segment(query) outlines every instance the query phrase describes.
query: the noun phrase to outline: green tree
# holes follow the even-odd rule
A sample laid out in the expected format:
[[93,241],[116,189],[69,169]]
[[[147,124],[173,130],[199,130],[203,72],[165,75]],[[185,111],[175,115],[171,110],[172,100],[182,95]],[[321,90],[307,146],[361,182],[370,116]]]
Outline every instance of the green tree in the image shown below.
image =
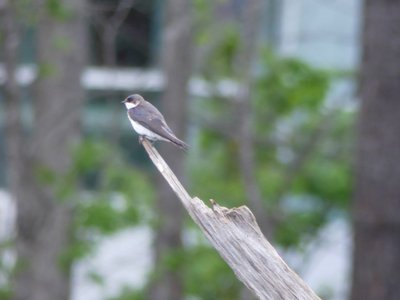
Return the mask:
[[[249,72],[237,61],[243,48],[249,55],[249,30],[239,28],[246,25],[245,19],[241,26],[234,22],[224,22],[219,19],[212,19],[212,9],[200,1],[200,10],[203,14],[197,17],[198,23],[205,25],[199,30],[198,41],[202,59],[199,69],[210,85],[216,85],[223,79],[231,79],[239,85],[239,89],[247,84],[247,93],[238,92],[230,97],[211,91],[211,96],[195,100],[192,108],[193,118],[199,129],[194,142],[196,148],[190,157],[191,191],[202,199],[212,198],[229,207],[243,204],[252,198],[258,202],[247,202],[253,211],[257,211],[257,221],[274,242],[284,248],[302,248],[324,224],[339,214],[346,214],[351,190],[351,177],[350,166],[353,113],[342,110],[340,106],[332,107],[327,104],[326,99],[332,83],[341,79],[342,74],[316,69],[297,59],[279,57],[269,50],[256,49]],[[187,253],[192,263],[185,269],[187,293],[205,298],[234,299],[242,298],[238,284],[231,271],[225,269],[226,266],[200,238],[200,243]],[[195,284],[212,276],[218,282],[218,286],[211,285],[201,288]],[[243,116],[243,108],[250,109]],[[250,191],[249,184],[254,185]],[[243,123],[247,124],[243,131]]]
[[[325,222],[333,210],[347,208],[351,185],[350,172],[351,133],[349,130],[353,120],[353,114],[337,108],[329,108],[324,101],[331,83],[337,75],[326,71],[318,70],[297,59],[278,57],[269,51],[261,51],[258,61],[258,69],[253,81],[252,95],[248,103],[252,106],[249,137],[246,142],[254,144],[254,166],[255,182],[261,194],[264,208],[274,230],[272,235],[283,245],[294,246],[302,239],[302,235],[311,234]],[[244,199],[248,199],[240,161],[240,145],[243,141],[237,131],[241,105],[232,99],[217,94],[197,102],[194,111],[197,122],[201,129],[198,136],[198,154],[192,156],[191,164],[193,189],[203,198],[212,197],[221,201],[227,200],[229,206],[242,204]],[[209,59],[206,77],[212,82],[217,82],[233,66],[234,54],[241,40],[230,29],[231,33]],[[225,67],[221,68],[221,57],[229,58]]]

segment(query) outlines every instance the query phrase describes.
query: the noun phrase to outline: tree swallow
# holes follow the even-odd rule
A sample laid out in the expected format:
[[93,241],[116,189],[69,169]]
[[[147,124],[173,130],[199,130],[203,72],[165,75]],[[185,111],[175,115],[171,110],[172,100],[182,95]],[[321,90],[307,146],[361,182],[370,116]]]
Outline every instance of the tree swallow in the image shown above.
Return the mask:
[[184,150],[188,150],[188,145],[182,141],[178,139],[166,123],[164,118],[157,108],[147,101],[141,96],[137,94],[134,94],[129,96],[121,102],[126,106],[128,118],[133,128],[139,135],[140,142],[143,137],[149,140],[154,141],[160,140],[170,142],[175,145]]

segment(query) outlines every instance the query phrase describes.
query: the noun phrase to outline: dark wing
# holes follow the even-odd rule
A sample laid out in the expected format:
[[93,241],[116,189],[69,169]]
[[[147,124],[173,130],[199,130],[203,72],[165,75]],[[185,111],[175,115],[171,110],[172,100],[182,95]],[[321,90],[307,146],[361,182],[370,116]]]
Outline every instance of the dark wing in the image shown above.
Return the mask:
[[152,105],[147,102],[128,110],[129,117],[133,120],[137,122],[144,127],[164,138],[175,144],[180,147],[186,149],[187,145],[176,137],[172,131],[166,123],[163,117],[159,111]]

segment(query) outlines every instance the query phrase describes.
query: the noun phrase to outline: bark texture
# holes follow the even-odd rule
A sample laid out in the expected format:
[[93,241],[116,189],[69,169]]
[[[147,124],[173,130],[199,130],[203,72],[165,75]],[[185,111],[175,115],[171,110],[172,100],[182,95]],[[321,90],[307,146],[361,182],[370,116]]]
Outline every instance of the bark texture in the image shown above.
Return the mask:
[[[171,128],[179,138],[184,139],[187,120],[187,87],[191,72],[192,50],[191,24],[192,18],[190,1],[182,0],[170,0],[165,2],[165,15],[162,45],[161,62],[165,83],[165,87],[161,99],[161,110]],[[159,218],[155,241],[156,265],[167,269],[159,270],[155,280],[152,285],[149,294],[149,299],[156,300],[172,299],[177,300],[182,299],[182,280],[179,269],[169,266],[165,262],[169,255],[173,255],[182,248],[181,234],[182,230],[183,214],[182,208],[176,200],[176,196],[161,177],[157,181],[158,198],[157,202]],[[160,147],[167,160],[173,165],[176,173],[182,175],[184,164],[184,152],[178,150],[173,146],[163,143]]]
[[400,103],[399,99],[400,91],[400,1],[385,0],[381,1],[366,0],[364,10],[363,55],[361,70],[360,93],[362,99],[359,120],[358,145],[356,171],[356,186],[353,216],[354,220],[354,239],[355,245],[354,251],[352,300],[385,299],[398,299],[400,294],[400,183]]
[[200,228],[214,247],[235,273],[238,279],[242,281],[259,299],[300,299],[304,300],[319,299],[309,287],[304,283],[300,277],[290,269],[263,235],[251,211],[246,206],[230,209],[218,205],[212,200],[212,208],[207,207],[200,198],[191,198],[187,192],[151,143],[146,140],[142,143],[149,156],[159,171],[179,198],[191,217]]
[[21,175],[21,171],[24,165],[23,157],[22,153],[24,148],[23,143],[21,119],[21,103],[20,94],[21,92],[16,79],[16,72],[18,64],[18,58],[17,56],[19,49],[21,35],[20,26],[17,20],[17,14],[15,2],[7,1],[2,1],[0,4],[0,22],[2,44],[1,51],[3,56],[6,75],[7,75],[3,86],[5,110],[5,134],[7,142],[6,145],[6,160],[8,164],[8,183],[11,193],[16,197],[19,191],[19,187],[23,182]]
[[[71,212],[65,203],[58,201],[54,189],[37,178],[41,170],[47,169],[56,176],[61,176],[70,165],[70,151],[73,144],[78,141],[80,133],[80,114],[84,98],[84,94],[80,84],[81,71],[85,64],[86,39],[85,34],[85,26],[82,15],[84,2],[78,0],[64,1],[58,3],[66,15],[51,15],[43,1],[32,2],[32,11],[37,17],[36,46],[37,60],[39,75],[34,87],[32,105],[34,117],[32,136],[22,136],[18,88],[15,82],[14,74],[17,61],[13,58],[13,65],[7,68],[8,88],[6,95],[7,110],[6,115],[11,114],[7,122],[7,140],[8,170],[10,170],[9,184],[17,205],[17,228],[16,247],[18,258],[18,263],[13,284],[13,300],[40,300],[69,299],[70,284],[69,275],[69,266],[61,266],[60,261],[61,256],[69,244],[69,231]],[[14,21],[18,19],[17,14],[13,14]]]

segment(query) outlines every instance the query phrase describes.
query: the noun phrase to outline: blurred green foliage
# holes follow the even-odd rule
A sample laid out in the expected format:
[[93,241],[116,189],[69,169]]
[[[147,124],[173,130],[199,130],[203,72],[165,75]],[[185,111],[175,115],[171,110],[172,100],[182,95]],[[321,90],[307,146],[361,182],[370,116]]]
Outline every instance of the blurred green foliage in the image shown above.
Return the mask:
[[[354,114],[338,107],[328,107],[325,102],[333,81],[341,79],[341,74],[314,68],[298,59],[279,57],[269,50],[263,50],[259,59],[251,93],[253,139],[255,147],[256,180],[262,195],[267,215],[274,218],[276,225],[273,242],[282,248],[295,248],[300,249],[331,219],[338,215],[346,215],[351,193],[351,160],[352,128],[354,120]],[[194,143],[198,146],[190,158],[191,192],[206,201],[210,198],[215,199],[221,204],[230,207],[246,204],[246,193],[239,165],[239,141],[234,135],[237,125],[237,107],[231,99],[226,99],[216,94],[193,102],[192,112],[200,127]],[[187,294],[199,299],[239,299],[241,285],[214,250],[203,244],[187,251],[190,263],[185,271],[185,287]],[[204,77],[212,84],[224,78],[235,78],[234,61],[240,41],[237,32],[231,24],[226,24],[224,38],[214,52],[210,54],[203,70]],[[208,38],[202,35],[201,44]]]
[[185,288],[187,295],[202,299],[238,299],[242,286],[232,271],[216,252],[205,243],[201,243],[193,247],[186,249],[185,258],[186,263],[184,268]]
[[[257,182],[265,202],[265,207],[269,216],[278,216],[275,237],[278,244],[285,247],[297,247],[326,223],[333,211],[342,211],[347,208],[351,190],[350,174],[351,128],[354,114],[337,109],[328,109],[325,104],[325,99],[330,87],[330,82],[336,79],[331,73],[316,69],[297,59],[276,57],[271,51],[263,51],[258,64],[258,71],[255,77],[251,95],[253,140],[256,149],[255,158]],[[246,196],[239,164],[239,141],[234,133],[237,125],[238,106],[231,100],[215,95],[197,102],[193,110],[200,123],[206,125],[199,131],[197,143],[199,147],[191,162],[192,189],[203,199],[212,198],[229,207],[244,204]],[[227,51],[226,57],[235,58],[230,47],[221,47]],[[214,78],[218,73],[222,77],[226,70],[215,68],[213,74]],[[231,44],[232,37],[227,36],[227,44]],[[213,54],[210,59],[215,60]]]
[[[73,164],[67,173],[55,182],[51,181],[60,196],[74,211],[72,238],[73,242],[61,258],[61,265],[69,264],[94,250],[98,240],[103,236],[112,234],[121,229],[147,222],[151,219],[151,209],[153,197],[153,189],[145,173],[125,163],[126,159],[117,147],[102,141],[96,141],[87,139],[74,149],[73,156]],[[44,177],[52,177],[47,175]]]
[[45,3],[44,7],[45,7],[47,13],[55,19],[59,20],[60,21],[64,21],[67,19],[72,18],[73,14],[71,12],[61,1],[57,0],[46,0]]
[[[350,168],[353,114],[339,107],[333,108],[326,106],[326,98],[330,90],[331,83],[340,78],[337,73],[316,69],[298,59],[279,57],[269,50],[263,50],[259,58],[251,95],[253,140],[255,148],[256,180],[262,195],[267,215],[274,218],[275,228],[273,242],[282,249],[300,249],[331,219],[339,215],[345,215],[348,208],[351,191]],[[239,141],[236,136],[238,107],[232,100],[224,98],[217,94],[191,102],[191,113],[196,123],[196,127],[192,150],[189,154],[188,165],[190,192],[206,201],[211,198],[228,207],[245,205],[247,196],[239,164]],[[149,280],[154,279],[165,265],[175,267],[183,273],[185,294],[194,299],[240,299],[242,286],[231,270],[215,251],[203,238],[175,253],[170,253],[164,264],[156,266]],[[212,85],[222,79],[231,78],[235,80],[234,61],[240,41],[236,29],[230,24],[220,29],[224,34],[215,51],[211,51],[200,74]],[[147,286],[142,291],[126,289],[115,300],[145,299]],[[208,44],[212,38],[210,32],[200,30],[198,39],[199,47]],[[208,11],[206,6],[201,10]]]
[[[262,194],[267,215],[274,216],[276,224],[273,242],[282,248],[302,248],[334,215],[346,213],[351,192],[350,165],[353,114],[337,108],[328,108],[325,101],[332,81],[339,79],[341,74],[316,69],[296,58],[280,58],[269,50],[263,50],[259,58],[251,94],[253,139],[256,151],[255,158],[257,184]],[[234,133],[237,126],[237,106],[233,101],[214,94],[207,98],[197,99],[191,103],[191,112],[196,123],[195,146],[189,154],[188,169],[190,176],[189,182],[191,194],[197,195],[205,201],[211,198],[223,205],[230,207],[246,204],[246,193],[239,164],[239,142]],[[153,280],[165,265],[183,271],[185,295],[194,299],[240,299],[241,284],[227,265],[203,238],[181,251],[170,253],[163,264],[156,266],[149,280]],[[219,35],[212,31],[213,21],[210,6],[199,0],[195,4],[199,9],[196,21],[200,28],[197,33],[198,48],[207,47],[215,42],[217,46],[209,53],[200,70],[201,75],[212,85],[223,79],[235,79],[235,59],[240,43],[237,28],[229,22],[218,28]],[[120,296],[111,300],[134,300],[145,299],[146,287],[142,290],[124,289]]]
[[[327,107],[325,101],[331,84],[340,74],[316,69],[297,59],[279,57],[269,50],[263,50],[258,60],[251,95],[252,124],[257,183],[262,195],[267,215],[275,217],[274,243],[283,248],[300,248],[327,222],[335,215],[345,213],[348,208],[351,189],[350,155],[351,150],[353,114],[340,109]],[[144,223],[152,225],[152,203],[154,187],[146,172],[126,164],[127,160],[117,146],[108,143],[86,139],[73,151],[73,163],[67,173],[60,177],[44,166],[37,166],[36,175],[42,184],[54,188],[59,198],[74,211],[73,227],[71,233],[72,243],[60,258],[60,265],[67,266],[91,253],[102,236],[112,234],[123,228]],[[237,127],[237,104],[216,94],[191,102],[191,112],[197,125],[188,162],[190,193],[207,201],[210,197],[223,205],[230,207],[246,204],[246,193],[239,164],[239,140],[226,132],[234,132]],[[194,299],[239,299],[242,286],[228,266],[202,237],[195,242],[167,256],[164,264],[155,267],[149,281],[166,265],[182,270],[185,294]],[[237,79],[234,62],[240,43],[237,27],[233,23],[219,24],[217,31],[211,5],[203,0],[196,0],[197,44],[199,49],[206,48],[206,58],[198,72],[212,85],[223,79]],[[109,300],[136,300],[145,299],[147,285],[143,290],[124,288],[119,295]],[[62,20],[69,17],[69,12],[56,0],[46,0],[46,9],[57,19]],[[39,67],[39,76],[52,76],[56,71],[51,66],[43,65]],[[92,280],[101,285],[104,281],[99,274],[91,273]],[[8,292],[0,290],[0,299],[6,298]],[[59,43],[61,49],[68,49],[68,43]]]

